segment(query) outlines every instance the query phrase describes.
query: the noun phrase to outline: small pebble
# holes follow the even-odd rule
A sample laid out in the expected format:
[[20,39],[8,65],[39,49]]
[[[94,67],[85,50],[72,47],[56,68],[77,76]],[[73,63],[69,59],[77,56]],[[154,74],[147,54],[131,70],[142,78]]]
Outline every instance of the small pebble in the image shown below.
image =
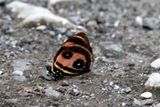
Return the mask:
[[25,76],[20,76],[16,75],[13,77],[14,79],[15,80],[22,82],[27,80]]
[[151,30],[155,29],[159,29],[160,27],[160,20],[158,18],[152,17],[145,17],[137,16],[135,19],[135,24],[138,26],[140,26],[144,28],[145,29]]
[[112,50],[119,52],[122,52],[123,50],[122,45],[120,44],[114,43],[104,42],[99,43],[101,44],[101,47],[102,45],[105,49]]
[[124,89],[125,94],[126,93],[130,93],[132,91],[130,87],[128,87]]
[[53,80],[52,76],[48,73],[48,71],[44,72],[43,72],[40,77],[41,78],[46,80],[49,81]]
[[55,36],[57,34],[53,31],[49,31],[48,34],[52,35],[50,36]]
[[80,15],[75,15],[77,16],[72,16],[68,17],[68,19],[75,23],[79,22],[80,24],[81,19],[82,18],[78,16]]
[[36,29],[40,31],[42,31],[48,28],[44,25],[40,25],[42,26],[38,26]]
[[49,97],[52,97],[57,100],[58,99],[59,99],[61,95],[60,92],[59,92],[55,90],[51,87],[48,87],[48,88],[43,91],[45,91],[45,95]]
[[154,106],[156,107],[160,107],[160,103],[159,103]]
[[118,27],[120,23],[120,21],[118,20],[114,23],[114,27]]
[[65,35],[58,34],[57,37],[58,41],[63,42],[68,39],[66,38],[68,37],[63,36]]
[[66,28],[62,27],[58,27],[54,28],[55,31],[59,33],[64,33],[68,30]]
[[155,60],[150,64],[151,66],[152,67],[156,69],[160,68],[160,58],[159,58]]
[[143,18],[141,16],[137,16],[135,19],[135,24],[138,26],[143,26]]
[[112,86],[114,83],[113,81],[112,81],[108,84]]
[[124,101],[121,105],[125,107],[127,105]]
[[158,73],[154,73],[150,74],[148,79],[145,83],[145,86],[148,87],[156,87],[154,88],[159,87],[160,87],[160,74]]
[[160,27],[160,20],[158,18],[152,17],[147,17],[143,18],[143,28],[150,29],[148,30],[159,29]]
[[80,93],[80,91],[78,89],[74,88],[70,91],[70,94],[74,96],[78,96]]
[[68,81],[65,80],[61,82],[61,85],[64,86],[69,86],[69,85]]
[[88,27],[93,28],[98,28],[98,25],[96,21],[94,20],[92,20],[88,22],[87,25]]
[[118,43],[108,42],[101,42],[100,44],[104,49],[103,53],[105,57],[110,58],[110,57],[117,58],[122,58],[124,55],[123,48],[122,44]]
[[0,70],[0,75],[4,74],[2,73],[4,72]]
[[148,106],[153,104],[153,100],[152,99],[148,99],[142,100],[134,99],[133,104],[133,106],[131,107],[140,107],[148,105]]
[[113,88],[116,90],[118,90],[120,87],[119,86],[115,84]]
[[89,107],[90,103],[88,102],[84,102],[83,105],[85,107]]
[[2,32],[6,34],[10,34],[16,31],[9,25],[7,23],[5,26],[4,24],[1,28]]
[[22,76],[23,75],[23,71],[17,70],[12,73],[14,75],[18,75]]
[[68,89],[64,87],[60,87],[57,89],[55,90],[61,93],[65,93],[67,90]]
[[15,103],[13,104],[17,103],[18,99],[17,98],[13,98],[11,99],[10,99],[5,100],[9,103]]
[[142,98],[149,99],[147,98],[152,98],[152,93],[150,92],[145,92],[140,95]]
[[11,62],[13,63],[11,63],[15,71],[18,71],[16,70],[21,71],[30,70],[31,68],[31,61],[28,59],[16,59]]

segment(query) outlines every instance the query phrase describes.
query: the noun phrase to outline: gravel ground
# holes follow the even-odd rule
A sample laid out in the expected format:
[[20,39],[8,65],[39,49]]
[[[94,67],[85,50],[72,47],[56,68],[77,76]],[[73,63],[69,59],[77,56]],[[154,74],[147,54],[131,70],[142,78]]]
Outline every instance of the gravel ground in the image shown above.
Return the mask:
[[[53,57],[55,54],[57,49],[64,40],[69,36],[77,32],[77,30],[67,29],[64,27],[47,27],[47,29],[42,30],[38,30],[34,27],[30,28],[22,27],[17,24],[20,22],[13,14],[5,8],[5,3],[9,3],[11,1],[0,0],[0,88],[0,106],[3,107],[75,107],[160,107],[160,95],[158,89],[145,88],[144,84],[148,77],[147,76],[153,72],[158,72],[160,71],[150,67],[150,63],[155,59],[159,57],[160,49],[160,32],[159,28],[160,24],[156,24],[150,21],[152,17],[159,21],[160,7],[160,1],[158,0],[101,0],[89,0],[77,2],[68,2],[56,4],[52,10],[55,13],[68,19],[78,25],[81,25],[87,28],[89,39],[94,52],[95,58],[91,72],[78,77],[67,77],[59,81],[48,81],[41,77],[45,74],[46,70],[45,67],[46,63],[51,62]],[[149,25],[140,26],[135,22],[136,16],[147,17],[149,20]],[[35,5],[46,7],[47,0],[22,0]],[[144,99],[140,97],[141,93],[148,91],[152,93],[153,97],[149,99]]]

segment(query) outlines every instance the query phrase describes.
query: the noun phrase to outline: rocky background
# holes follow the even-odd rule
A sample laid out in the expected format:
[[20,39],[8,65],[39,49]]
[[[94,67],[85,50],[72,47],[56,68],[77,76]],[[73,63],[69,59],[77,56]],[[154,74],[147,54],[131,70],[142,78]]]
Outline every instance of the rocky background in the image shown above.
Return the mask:
[[[54,20],[52,24],[48,23],[43,25],[32,23],[33,21],[29,22],[29,26],[23,21],[29,16],[28,14],[24,17],[19,18],[18,15],[23,17],[23,9],[19,8],[17,11],[13,11],[14,8],[18,8],[18,5],[8,9],[8,5],[14,1],[8,0],[0,0],[0,88],[0,106],[3,107],[160,107],[160,93],[159,89],[160,85],[160,73],[159,75],[160,61],[159,56],[160,50],[160,0],[84,0],[80,1],[72,0],[59,0],[60,1],[54,4],[50,1],[46,0],[21,0],[21,2],[30,4],[42,7],[48,10],[52,13],[60,16],[67,20],[67,24],[62,24],[63,20],[58,21]],[[83,31],[87,32],[95,57],[91,72],[78,77],[67,77],[59,81],[50,81],[50,79],[47,75],[45,65],[51,62],[55,54],[57,49],[64,41],[68,37],[78,32],[79,31]],[[27,9],[31,12],[33,9]]]

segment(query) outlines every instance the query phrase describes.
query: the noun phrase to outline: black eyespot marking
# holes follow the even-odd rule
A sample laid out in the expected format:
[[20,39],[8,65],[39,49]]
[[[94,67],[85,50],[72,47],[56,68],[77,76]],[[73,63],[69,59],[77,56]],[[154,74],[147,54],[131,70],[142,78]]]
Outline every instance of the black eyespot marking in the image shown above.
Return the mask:
[[70,59],[73,55],[74,54],[70,51],[69,50],[62,52],[62,56],[67,59]]
[[73,63],[73,67],[77,69],[80,69],[84,67],[85,63],[83,60],[79,59],[78,59]]
[[[62,77],[69,76],[76,76],[81,75],[90,71],[90,65],[93,60],[93,55],[92,50],[90,46],[89,41],[85,33],[81,32],[72,36],[66,41],[64,42],[58,50],[53,60],[52,66],[46,66],[46,67],[49,72],[48,71],[49,76],[53,77],[52,80],[60,80],[64,78]],[[67,65],[67,64],[69,63],[69,65],[68,66],[64,66]],[[71,62],[73,64],[70,66]]]

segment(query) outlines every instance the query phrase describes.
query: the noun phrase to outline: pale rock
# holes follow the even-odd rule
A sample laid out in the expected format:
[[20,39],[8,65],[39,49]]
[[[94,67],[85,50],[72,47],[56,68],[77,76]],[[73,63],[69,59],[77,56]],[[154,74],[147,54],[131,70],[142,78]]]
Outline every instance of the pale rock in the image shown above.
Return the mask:
[[159,103],[154,106],[156,107],[160,107],[160,103]]
[[94,20],[89,21],[87,22],[87,26],[91,28],[98,28],[98,23]]
[[123,101],[121,105],[124,107],[126,107],[127,104],[124,102]]
[[69,82],[67,80],[63,80],[65,81],[62,81],[61,85],[64,86],[69,86]]
[[151,30],[156,29],[156,30],[160,28],[160,20],[158,18],[154,17],[145,17],[137,16],[135,19],[135,25],[142,27],[146,29],[147,29]]
[[11,103],[15,104],[19,101],[18,100],[17,98],[13,98],[5,100],[9,103]]
[[27,80],[25,76],[20,76],[16,75],[13,77],[14,79],[15,80],[22,82]]
[[51,87],[48,87],[48,88],[43,91],[45,91],[45,95],[49,97],[54,97],[55,99],[59,99],[61,95],[60,92],[59,92],[55,90]]
[[68,30],[64,27],[57,27],[53,29],[55,30],[55,31],[59,33],[64,33]]
[[12,61],[11,65],[13,66],[15,72],[16,70],[16,72],[19,71],[17,72],[21,71],[22,71],[22,72],[26,70],[30,70],[31,68],[31,61],[28,59],[16,59]]
[[44,71],[44,73],[43,71],[40,77],[41,77],[41,78],[49,81],[53,80],[52,76],[50,75],[48,71]]
[[150,73],[148,80],[145,82],[145,86],[148,87],[160,87],[160,74],[158,73],[153,73],[151,75]]
[[117,90],[121,87],[115,84],[113,88],[116,90]]
[[135,19],[135,21],[136,25],[141,26],[143,26],[143,18],[141,16],[137,16]]
[[40,31],[42,31],[48,28],[44,25],[41,25],[36,28],[36,29]]
[[22,76],[23,75],[23,71],[17,70],[16,70],[11,74],[15,75],[19,75]]
[[132,107],[140,107],[148,105],[148,106],[153,104],[153,100],[151,99],[140,100],[138,99],[134,99]]
[[108,42],[102,42],[99,44],[107,50],[112,50],[118,52],[123,52],[123,48],[122,44],[118,43]]
[[17,40],[13,40],[12,42],[11,40],[11,44],[13,48],[16,48],[16,44],[19,42]]
[[4,72],[0,70],[0,75],[4,74],[2,73]]
[[152,67],[156,69],[160,68],[160,58],[159,58],[155,60],[150,64],[151,66]]
[[58,25],[58,26],[60,25],[71,28],[80,28],[84,29],[83,27],[79,26],[77,26],[71,22],[67,19],[60,16],[54,14],[46,8],[40,7],[41,6],[36,6],[26,3],[18,1],[14,1],[10,3],[7,6],[7,8],[11,10],[13,13],[17,15],[17,18],[22,19],[22,20],[21,24],[25,26],[30,25],[36,24],[37,25],[41,24],[54,25]]
[[113,81],[112,81],[108,84],[112,86],[114,83]]
[[80,93],[80,91],[76,88],[72,88],[70,92],[70,94],[74,96],[78,96]]
[[140,97],[148,99],[148,98],[152,98],[152,93],[150,92],[145,92],[141,94]]
[[129,93],[133,90],[129,87],[127,87],[122,90],[126,93]]
[[120,20],[117,20],[116,22],[115,20],[114,27],[118,27],[120,24]]
[[68,19],[77,24],[80,24],[81,23],[83,19],[78,15],[72,16],[74,15],[70,16],[69,15]]
[[146,28],[150,30],[156,29],[157,31],[160,27],[160,20],[158,18],[154,17],[146,17],[144,18],[143,19],[143,28]]

